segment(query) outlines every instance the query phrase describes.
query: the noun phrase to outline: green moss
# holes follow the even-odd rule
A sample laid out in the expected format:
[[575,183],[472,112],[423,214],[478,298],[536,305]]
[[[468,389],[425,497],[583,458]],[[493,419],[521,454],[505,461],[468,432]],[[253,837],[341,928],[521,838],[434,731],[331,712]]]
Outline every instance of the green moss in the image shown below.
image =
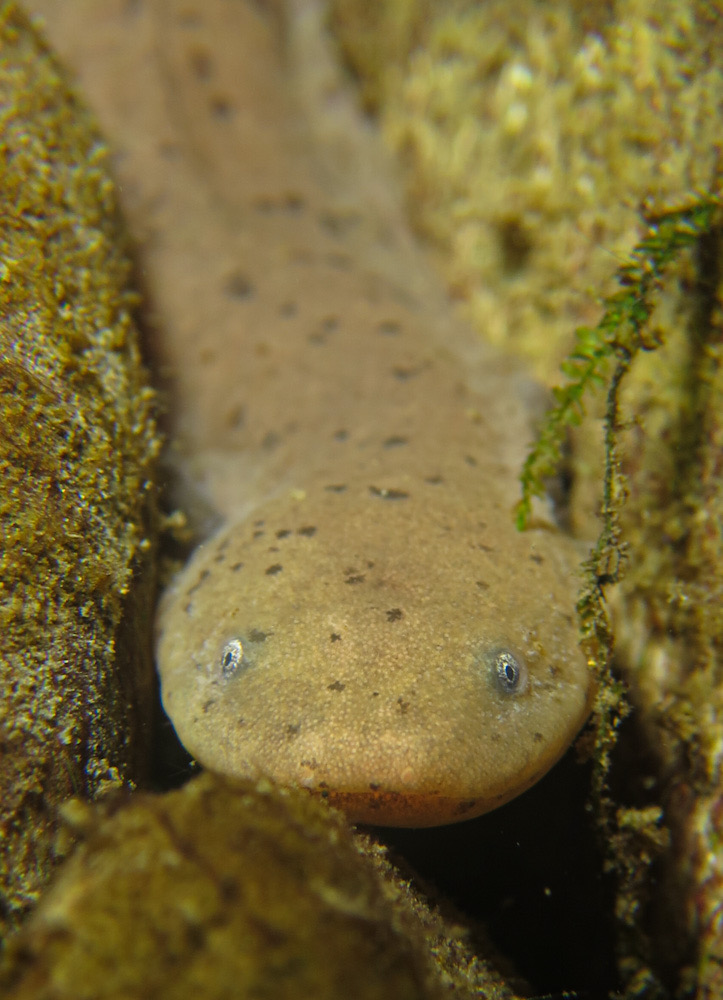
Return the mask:
[[137,573],[151,549],[152,470],[158,444],[152,417],[153,397],[140,362],[132,312],[137,300],[129,288],[130,269],[108,169],[108,151],[89,116],[70,89],[59,66],[14,3],[0,3],[0,280],[0,446],[2,549],[0,553],[0,735],[3,758],[0,798],[0,921],[13,921],[35,898],[50,870],[56,805],[72,793],[95,794],[102,786],[140,774],[143,716],[148,709],[151,678],[146,639],[137,623],[135,637],[118,629],[125,606],[149,601],[149,577],[139,584]]
[[553,389],[555,404],[545,418],[536,442],[525,462],[521,476],[522,496],[517,509],[518,528],[523,529],[529,520],[533,496],[545,495],[545,480],[555,473],[568,429],[581,422],[585,414],[585,399],[592,389],[605,385],[611,368],[605,424],[606,444],[606,468],[604,502],[605,530],[596,553],[596,563],[608,562],[607,571],[596,570],[596,584],[617,581],[621,552],[614,540],[618,533],[614,518],[619,506],[621,484],[616,472],[615,435],[619,425],[618,402],[620,383],[640,350],[653,350],[659,343],[659,333],[650,329],[649,324],[666,271],[677,261],[681,252],[696,245],[703,235],[711,232],[720,213],[721,203],[716,196],[702,195],[684,207],[645,218],[647,233],[615,274],[620,290],[604,299],[604,314],[596,327],[578,327],[575,349],[560,366],[568,381],[566,385]]

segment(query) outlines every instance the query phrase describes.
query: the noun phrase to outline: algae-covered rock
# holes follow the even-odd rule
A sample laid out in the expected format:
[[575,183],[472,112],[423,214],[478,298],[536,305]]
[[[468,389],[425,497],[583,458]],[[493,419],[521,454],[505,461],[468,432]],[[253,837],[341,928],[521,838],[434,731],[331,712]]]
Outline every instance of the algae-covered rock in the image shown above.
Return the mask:
[[[612,596],[617,668],[627,682],[635,714],[626,727],[615,766],[613,787],[627,807],[617,815],[616,862],[619,873],[624,969],[630,980],[659,988],[661,983],[675,995],[707,1000],[723,994],[723,924],[720,917],[723,886],[723,452],[722,247],[719,212],[690,262],[679,331],[672,330],[655,353],[645,358],[623,399],[625,411],[638,417],[618,428],[617,435],[625,481],[626,502],[619,513],[623,544],[629,547],[626,572]],[[654,866],[639,864],[640,842],[650,847]]]
[[279,790],[266,783],[233,783],[206,773],[178,791],[160,797],[140,793],[80,814],[86,838],[9,949],[0,977],[3,995],[14,1000],[132,998],[299,998],[423,998],[479,996],[515,1000],[508,987],[492,985],[491,972],[458,947],[456,967],[469,970],[466,986],[447,972],[444,956],[436,963],[431,954],[446,952],[439,924],[424,924],[412,910],[399,906],[399,898],[364,857],[343,818],[300,791]]
[[385,133],[404,162],[410,214],[423,234],[439,247],[449,287],[485,337],[510,345],[531,360],[545,379],[552,378],[576,325],[596,320],[599,297],[607,293],[618,262],[642,235],[638,207],[648,197],[659,207],[713,181],[723,98],[721,13],[718,6],[699,0],[623,0],[602,4],[496,0],[482,4],[471,0],[399,0],[374,5],[361,0],[332,0],[333,19],[348,57],[362,78],[368,101],[377,105]]
[[[150,577],[138,574],[151,548],[150,479],[157,445],[152,417],[152,397],[141,364],[132,313],[136,298],[129,290],[130,263],[123,247],[106,147],[52,55],[14,3],[0,2],[0,443],[2,545],[0,555],[0,924],[13,923],[35,899],[51,870],[57,805],[71,795],[86,795],[142,774],[152,671],[147,651]],[[127,606],[137,609],[132,629],[118,628]]]

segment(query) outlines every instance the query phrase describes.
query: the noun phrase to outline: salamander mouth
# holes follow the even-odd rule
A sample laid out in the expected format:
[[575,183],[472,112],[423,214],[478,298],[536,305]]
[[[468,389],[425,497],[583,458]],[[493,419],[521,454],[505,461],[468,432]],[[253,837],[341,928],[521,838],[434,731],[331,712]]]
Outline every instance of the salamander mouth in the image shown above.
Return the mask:
[[320,787],[309,791],[345,813],[352,822],[377,826],[388,826],[418,828],[449,824],[471,819],[507,801],[507,797],[501,795],[498,800],[492,801],[482,798],[466,798],[446,796],[435,793],[409,793],[370,788],[364,792],[347,792]]

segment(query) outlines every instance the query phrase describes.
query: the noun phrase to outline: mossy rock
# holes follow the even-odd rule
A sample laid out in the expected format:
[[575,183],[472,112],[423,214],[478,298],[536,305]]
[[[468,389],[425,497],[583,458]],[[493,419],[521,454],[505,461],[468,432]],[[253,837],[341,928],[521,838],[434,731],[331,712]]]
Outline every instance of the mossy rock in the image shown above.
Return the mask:
[[479,996],[515,1000],[511,990],[461,948],[451,956],[438,923],[422,921],[398,887],[366,857],[342,816],[300,790],[281,790],[267,782],[235,782],[204,773],[179,791],[160,796],[138,793],[130,798],[122,795],[100,808],[73,808],[86,838],[18,936],[13,940],[0,973],[0,989],[9,1000],[136,998],[153,996],[159,1000],[232,997],[281,1000],[302,997],[372,1000]]
[[[57,806],[71,795],[92,796],[105,787],[142,777],[152,676],[147,638],[152,582],[146,566],[153,546],[152,475],[158,444],[153,418],[153,396],[140,360],[129,263],[108,168],[109,155],[92,119],[69,88],[65,75],[16,3],[0,3],[0,363],[0,442],[2,546],[0,556],[0,927],[14,924],[35,899],[52,869]],[[135,607],[132,629],[120,626],[126,610]]]

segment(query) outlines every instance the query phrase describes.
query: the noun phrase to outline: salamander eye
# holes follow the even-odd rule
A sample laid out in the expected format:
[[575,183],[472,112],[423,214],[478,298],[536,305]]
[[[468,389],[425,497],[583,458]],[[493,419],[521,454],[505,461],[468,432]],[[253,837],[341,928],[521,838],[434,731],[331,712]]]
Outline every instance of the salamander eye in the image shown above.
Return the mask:
[[498,688],[504,693],[509,694],[521,692],[526,687],[527,675],[526,669],[520,659],[508,651],[499,651],[494,654],[493,663],[493,671]]
[[220,663],[222,674],[224,679],[228,679],[234,675],[242,663],[244,655],[243,646],[242,642],[238,639],[233,639],[226,643],[221,652],[220,659]]

